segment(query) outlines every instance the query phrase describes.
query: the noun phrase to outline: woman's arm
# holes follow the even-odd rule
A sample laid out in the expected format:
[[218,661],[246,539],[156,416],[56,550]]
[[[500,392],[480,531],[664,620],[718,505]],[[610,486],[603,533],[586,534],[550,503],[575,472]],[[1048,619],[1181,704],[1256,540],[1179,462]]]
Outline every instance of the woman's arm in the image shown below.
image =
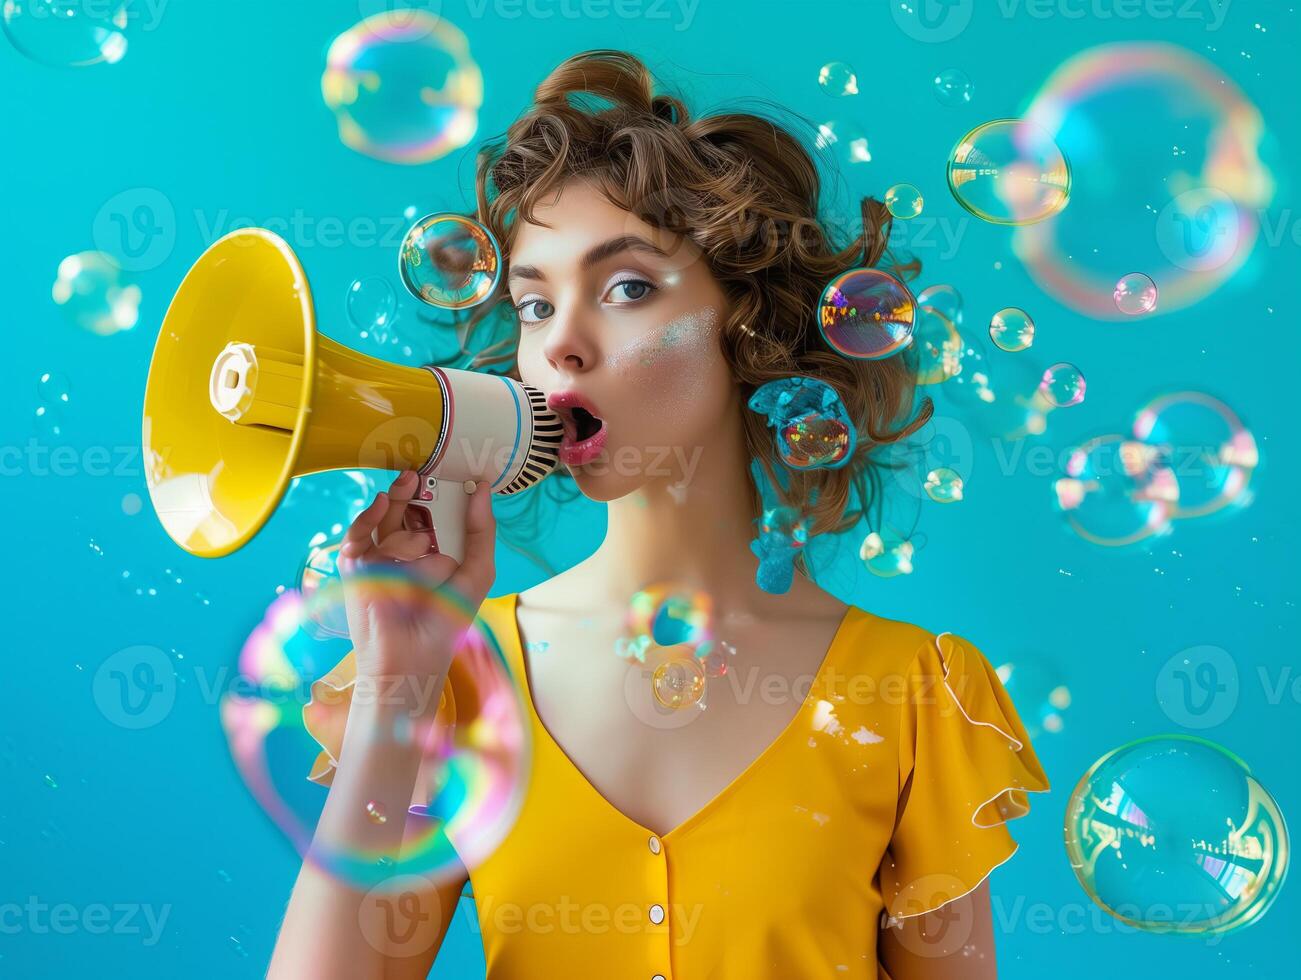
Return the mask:
[[894,980],[995,980],[997,973],[988,884],[987,878],[976,889],[934,911],[902,920],[898,926],[882,927],[880,934],[880,959]]
[[[440,947],[465,882],[464,872],[435,884],[410,875],[391,880],[388,887],[364,888],[332,876],[311,860],[305,860],[295,884],[271,960],[267,980],[332,980],[380,980],[391,977],[425,977]],[[399,858],[406,830],[406,812],[414,790],[421,760],[420,746],[395,742],[391,735],[398,717],[431,716],[439,701],[445,675],[420,710],[384,699],[355,697],[350,709],[336,771],[313,840],[313,850]],[[366,812],[369,801],[378,801],[393,818],[376,824]]]

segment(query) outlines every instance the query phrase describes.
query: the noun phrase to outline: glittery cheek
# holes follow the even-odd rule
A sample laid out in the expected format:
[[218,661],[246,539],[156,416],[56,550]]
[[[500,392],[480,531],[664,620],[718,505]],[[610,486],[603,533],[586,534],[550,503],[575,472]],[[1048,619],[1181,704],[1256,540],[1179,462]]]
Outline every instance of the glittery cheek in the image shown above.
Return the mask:
[[705,307],[678,317],[658,328],[610,352],[606,362],[612,372],[640,394],[654,397],[657,402],[679,405],[709,379],[713,369],[712,359],[718,355],[717,314],[713,307]]

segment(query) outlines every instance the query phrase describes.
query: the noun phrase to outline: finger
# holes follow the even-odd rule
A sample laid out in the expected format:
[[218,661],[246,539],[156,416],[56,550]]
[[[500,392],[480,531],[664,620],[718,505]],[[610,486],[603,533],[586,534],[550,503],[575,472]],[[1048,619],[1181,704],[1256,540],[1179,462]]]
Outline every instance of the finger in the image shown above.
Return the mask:
[[399,561],[410,562],[434,553],[433,539],[428,532],[399,529],[384,537],[374,550],[382,557]]
[[340,547],[340,556],[352,559],[357,559],[374,544],[372,535],[389,506],[387,493],[380,492],[368,507],[358,514],[345,535]]
[[404,470],[394,481],[389,490],[389,497],[392,505],[380,520],[378,538],[382,540],[403,527],[403,519],[407,502],[411,500],[420,485],[414,470]]
[[485,481],[479,481],[467,507],[465,534],[465,556],[453,578],[453,583],[465,594],[486,594],[495,577],[496,522],[492,507],[490,484]]

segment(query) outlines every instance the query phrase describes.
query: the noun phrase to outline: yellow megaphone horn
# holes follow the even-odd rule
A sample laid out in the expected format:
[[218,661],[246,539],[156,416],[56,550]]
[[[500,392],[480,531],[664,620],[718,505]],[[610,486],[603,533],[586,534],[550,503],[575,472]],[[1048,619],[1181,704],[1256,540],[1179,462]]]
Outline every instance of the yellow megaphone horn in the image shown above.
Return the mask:
[[509,494],[533,485],[555,467],[563,427],[541,391],[508,378],[471,371],[405,367],[369,357],[317,333],[311,290],[300,262],[286,242],[269,230],[253,228],[232,232],[209,247],[187,273],[166,314],[153,352],[144,401],[143,446],[149,497],[167,533],[184,550],[204,558],[227,555],[247,543],[275,511],[292,477],[333,469],[415,469],[421,476],[421,488],[406,513],[406,527],[437,527],[439,550],[460,561],[464,554],[465,481],[490,481],[494,492]]

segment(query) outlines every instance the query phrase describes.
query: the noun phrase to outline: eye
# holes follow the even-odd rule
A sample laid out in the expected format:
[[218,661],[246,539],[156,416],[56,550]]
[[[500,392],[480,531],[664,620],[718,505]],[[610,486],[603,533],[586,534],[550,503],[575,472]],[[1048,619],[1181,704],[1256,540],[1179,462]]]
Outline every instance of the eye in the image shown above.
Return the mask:
[[[555,311],[554,306],[544,299],[526,299],[514,307],[520,315],[521,323],[535,324],[553,315]],[[525,315],[525,310],[531,307],[537,307],[534,311],[536,319]]]
[[613,298],[614,305],[624,305],[642,301],[658,288],[648,281],[636,278],[628,278],[615,283],[610,289],[608,295],[615,298],[622,289],[622,299]]

